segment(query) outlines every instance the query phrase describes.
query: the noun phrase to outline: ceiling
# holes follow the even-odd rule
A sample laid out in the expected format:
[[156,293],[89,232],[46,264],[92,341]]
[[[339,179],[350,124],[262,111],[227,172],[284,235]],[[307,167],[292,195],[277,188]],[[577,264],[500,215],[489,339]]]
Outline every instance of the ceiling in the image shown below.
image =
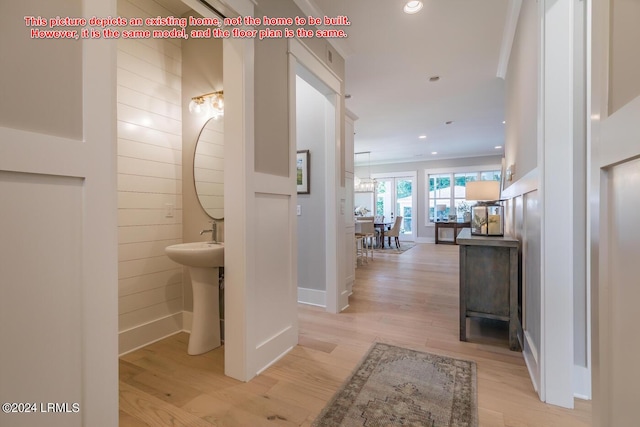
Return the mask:
[[[404,0],[294,0],[306,14],[313,12],[315,16],[347,16],[352,24],[347,28],[348,38],[335,40],[337,49],[346,57],[346,94],[351,95],[345,102],[347,108],[359,117],[356,123],[355,152],[371,151],[370,156],[356,156],[356,165],[423,161],[467,157],[503,155],[504,137],[504,80],[497,76],[509,0],[423,0],[424,8],[416,14],[410,15],[403,12]],[[155,0],[175,13],[181,14],[191,9],[179,0]],[[428,81],[432,76],[440,76],[437,82]]]
[[[371,163],[389,163],[504,154],[502,150],[494,147],[504,145],[504,80],[496,77],[509,0],[423,0],[424,6],[420,12],[410,15],[403,12],[404,0],[306,0],[328,16],[346,15],[352,23],[347,29],[348,38],[340,40],[346,44],[346,94],[351,95],[345,102],[347,108],[359,117],[356,123],[355,151],[371,151]],[[356,163],[368,163],[368,156],[356,156]],[[428,80],[433,76],[441,77],[436,83]]]

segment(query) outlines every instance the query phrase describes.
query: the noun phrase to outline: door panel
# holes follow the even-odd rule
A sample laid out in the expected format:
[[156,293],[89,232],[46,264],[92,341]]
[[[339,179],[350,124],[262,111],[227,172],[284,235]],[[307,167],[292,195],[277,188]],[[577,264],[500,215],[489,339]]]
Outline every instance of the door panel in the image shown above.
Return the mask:
[[640,342],[637,338],[637,327],[634,314],[637,310],[637,304],[640,299],[640,265],[638,261],[640,257],[640,229],[638,225],[638,214],[640,210],[640,158],[610,168],[609,176],[609,199],[607,205],[609,212],[609,233],[607,245],[610,249],[609,262],[610,310],[610,322],[609,329],[611,354],[610,358],[611,376],[610,381],[614,385],[611,389],[610,426],[630,426],[637,423],[637,415],[635,410],[638,400],[637,386],[640,382],[640,370],[637,366],[637,359],[640,352]]
[[[2,50],[2,63],[22,66],[21,73],[9,75],[13,93],[23,93],[21,101],[0,96],[0,111],[16,107],[14,101],[38,105],[30,114],[20,114],[20,122],[9,118],[0,127],[0,326],[0,402],[38,402],[37,414],[0,413],[0,426],[112,426],[118,423],[117,318],[117,242],[115,102],[116,40],[82,40],[60,50],[48,41],[28,40],[28,30],[12,31],[13,26],[1,26],[0,40],[10,40],[13,48]],[[114,0],[46,1],[47,10],[63,11],[71,7],[86,17],[117,15]],[[32,0],[23,2],[3,2],[1,17],[17,24],[34,10],[37,2]],[[56,67],[31,67],[20,58],[38,58],[39,63],[56,62]],[[73,101],[62,99],[60,88],[70,89]],[[48,402],[58,403],[56,414],[48,413]],[[55,126],[43,120],[42,113],[55,122]],[[37,86],[37,97],[25,96],[33,92]]]
[[611,50],[615,48],[615,54],[619,59],[627,56],[635,59],[637,25],[634,31],[616,31],[619,16],[637,17],[639,10],[634,2],[592,0],[592,81],[591,130],[592,134],[590,188],[590,257],[591,263],[592,341],[593,427],[637,425],[637,385],[640,380],[640,365],[636,362],[640,346],[635,325],[637,321],[637,302],[640,297],[640,268],[637,261],[640,257],[640,232],[638,228],[638,214],[640,207],[640,121],[640,95],[625,104],[612,98],[612,90],[623,90],[625,94],[637,93],[611,72]]

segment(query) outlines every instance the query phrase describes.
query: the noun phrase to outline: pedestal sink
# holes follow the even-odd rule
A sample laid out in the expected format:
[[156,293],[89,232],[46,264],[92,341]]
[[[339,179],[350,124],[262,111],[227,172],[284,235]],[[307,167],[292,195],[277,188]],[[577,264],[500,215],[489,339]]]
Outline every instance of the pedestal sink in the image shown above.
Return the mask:
[[193,292],[193,318],[188,347],[188,354],[193,355],[202,354],[220,346],[220,321],[218,275],[219,267],[224,267],[224,243],[195,242],[167,246],[164,250],[170,259],[189,268]]

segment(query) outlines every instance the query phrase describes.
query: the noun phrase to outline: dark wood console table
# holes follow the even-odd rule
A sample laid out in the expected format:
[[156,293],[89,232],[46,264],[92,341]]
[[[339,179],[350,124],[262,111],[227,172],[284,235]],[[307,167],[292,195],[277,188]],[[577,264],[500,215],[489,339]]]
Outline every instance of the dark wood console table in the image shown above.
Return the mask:
[[[435,244],[457,244],[457,237],[460,230],[470,227],[470,222],[458,222],[454,221],[448,222],[441,222],[435,221]],[[439,236],[439,230],[444,228],[447,229],[453,229],[453,240],[441,240]]]
[[522,340],[522,330],[519,312],[519,282],[518,259],[519,240],[509,237],[479,236],[471,235],[470,229],[464,228],[457,239],[460,249],[459,263],[460,267],[460,341],[467,341],[466,321],[468,317],[479,317],[509,322],[509,349],[519,351]]

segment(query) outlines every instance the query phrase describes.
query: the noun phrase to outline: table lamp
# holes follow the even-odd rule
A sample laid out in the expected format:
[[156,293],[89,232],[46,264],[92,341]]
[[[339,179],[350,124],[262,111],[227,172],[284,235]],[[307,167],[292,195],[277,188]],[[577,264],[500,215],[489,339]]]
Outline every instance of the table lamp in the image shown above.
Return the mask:
[[500,181],[474,181],[466,183],[466,199],[472,201],[477,201],[476,205],[472,207],[471,232],[472,235],[477,235],[504,236],[504,222],[503,207],[499,204],[500,194]]

